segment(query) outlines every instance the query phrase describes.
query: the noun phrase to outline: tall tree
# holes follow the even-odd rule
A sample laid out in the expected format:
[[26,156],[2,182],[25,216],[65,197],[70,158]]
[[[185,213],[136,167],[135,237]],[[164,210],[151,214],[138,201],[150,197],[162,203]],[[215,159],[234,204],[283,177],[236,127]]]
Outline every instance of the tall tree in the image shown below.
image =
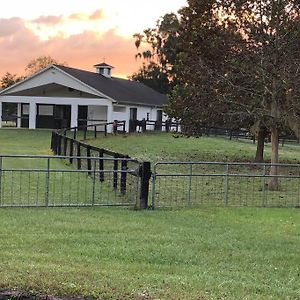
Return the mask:
[[[292,119],[294,124],[299,121],[300,113],[300,50],[298,46],[300,41],[300,1],[276,0],[257,1],[239,0],[188,0],[188,6],[180,11],[181,20],[180,35],[181,44],[187,45],[182,52],[178,68],[181,85],[174,90],[171,100],[170,111],[184,121],[189,117],[201,121],[206,118],[211,120],[210,116],[227,118],[228,115],[235,120],[241,120],[250,119],[253,124],[257,122],[270,130],[272,147],[271,164],[279,163],[278,148],[280,130],[290,124]],[[274,175],[269,183],[269,189],[278,189],[278,167],[274,164],[269,174]],[[176,108],[181,105],[181,110]]]
[[[177,55],[179,52],[180,46],[178,42],[178,36],[179,20],[177,15],[173,13],[169,13],[158,20],[155,28],[149,28],[140,33],[135,34],[134,36],[137,49],[136,59],[142,59],[144,62],[142,67],[136,73],[131,76],[131,79],[139,81],[159,91],[159,92],[168,93],[176,81],[176,72],[173,70]],[[143,51],[140,51],[142,47]]]
[[39,56],[39,57],[30,61],[27,65],[25,69],[27,75],[31,75],[48,66],[52,64],[59,64],[66,65],[66,63],[60,63],[55,59],[50,56],[48,56],[42,55],[44,56]]
[[7,72],[6,72],[0,80],[1,89],[2,88],[4,89],[14,84],[23,79],[23,77],[19,77],[15,74],[14,74]]

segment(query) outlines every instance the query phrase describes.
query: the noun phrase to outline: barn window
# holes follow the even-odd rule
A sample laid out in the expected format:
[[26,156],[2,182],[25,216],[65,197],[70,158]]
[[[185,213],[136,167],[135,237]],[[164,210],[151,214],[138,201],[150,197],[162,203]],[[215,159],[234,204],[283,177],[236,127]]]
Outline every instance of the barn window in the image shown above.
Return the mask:
[[116,112],[124,112],[125,114],[126,110],[126,107],[122,106],[113,106],[113,111]]

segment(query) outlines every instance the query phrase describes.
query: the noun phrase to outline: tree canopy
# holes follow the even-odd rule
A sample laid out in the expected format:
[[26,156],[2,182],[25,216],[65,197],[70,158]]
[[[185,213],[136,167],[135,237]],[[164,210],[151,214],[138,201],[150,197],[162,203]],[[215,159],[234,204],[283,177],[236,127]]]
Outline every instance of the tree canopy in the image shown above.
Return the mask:
[[[257,1],[239,0],[188,0],[188,6],[179,11],[180,21],[178,36],[179,43],[183,45],[180,53],[177,57],[176,65],[178,85],[173,89],[168,113],[181,120],[182,124],[190,130],[195,131],[203,124],[215,124],[220,122],[233,124],[253,124],[257,122],[270,130],[272,143],[272,164],[278,163],[278,139],[280,130],[284,129],[288,126],[294,130],[298,127],[300,115],[300,50],[298,46],[300,41],[300,1],[276,0]],[[271,175],[277,175],[277,166],[271,169]],[[269,186],[278,187],[275,179]]]
[[167,14],[157,21],[156,27],[144,30],[143,33],[138,33],[134,34],[136,48],[138,52],[136,55],[136,59],[143,59],[143,66],[134,74],[129,78],[143,83],[163,93],[168,93],[172,87],[176,82],[176,74],[174,67],[177,55],[179,52],[180,46],[178,42],[178,36],[179,20],[176,13]]

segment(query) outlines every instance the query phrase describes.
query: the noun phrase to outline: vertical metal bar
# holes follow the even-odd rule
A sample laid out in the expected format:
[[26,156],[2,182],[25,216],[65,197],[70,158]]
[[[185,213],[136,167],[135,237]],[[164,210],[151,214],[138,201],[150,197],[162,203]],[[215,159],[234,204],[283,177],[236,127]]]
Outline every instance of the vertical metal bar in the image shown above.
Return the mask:
[[84,127],[84,141],[86,139],[87,135],[87,127]]
[[157,167],[155,163],[152,175],[152,209],[154,210],[156,206],[156,169]]
[[96,160],[94,160],[93,167],[93,179],[92,194],[92,206],[94,206],[95,202],[95,191],[96,175]]
[[262,194],[263,192],[262,199],[263,197],[262,202],[262,206],[265,207],[266,203],[266,166],[264,163],[263,168],[263,175],[262,186],[263,184],[262,189]]
[[[86,153],[87,155],[85,156],[89,157],[87,159],[87,169],[90,171],[92,169],[91,162],[91,147],[88,145],[86,148]],[[88,175],[91,175],[91,172],[88,172]]]
[[123,196],[126,192],[126,188],[127,174],[127,158],[129,157],[125,157],[121,162],[121,171],[120,188],[121,193]]
[[74,128],[74,132],[73,139],[76,140],[77,134],[77,128]]
[[193,167],[193,166],[194,165],[190,164],[189,180],[188,193],[188,205],[191,205],[191,197],[192,183]]
[[79,169],[81,169],[81,157],[80,159],[81,154],[80,147],[81,147],[81,143],[77,142],[77,158],[78,156],[77,161],[77,169],[81,170]]
[[47,161],[47,171],[46,176],[45,193],[45,206],[48,207],[49,203],[49,191],[50,175],[50,158],[48,158]]
[[102,183],[104,180],[104,171],[103,173],[104,167],[103,151],[103,149],[100,149],[99,154],[99,172],[100,170],[99,175],[99,179]]
[[3,162],[3,158],[4,157],[0,156],[0,207],[2,204],[2,170]]
[[74,146],[73,139],[70,139],[70,146],[69,157],[70,155],[69,161],[71,165],[73,162],[73,157],[72,159],[74,148]]
[[97,138],[97,126],[94,126],[94,138]]
[[113,168],[113,188],[116,189],[117,189],[118,183],[118,160],[119,156],[116,154],[114,155]]
[[225,205],[228,205],[228,199],[229,187],[228,185],[229,181],[228,183],[229,179],[229,164],[226,164],[225,167],[225,182],[224,193],[224,197]]

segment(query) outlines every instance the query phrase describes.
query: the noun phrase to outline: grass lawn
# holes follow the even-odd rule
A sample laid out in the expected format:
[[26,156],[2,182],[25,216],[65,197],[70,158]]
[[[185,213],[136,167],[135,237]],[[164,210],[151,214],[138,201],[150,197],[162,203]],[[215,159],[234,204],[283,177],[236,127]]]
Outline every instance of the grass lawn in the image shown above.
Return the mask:
[[[0,231],[0,290],[16,290],[33,294],[42,294],[62,296],[89,296],[101,299],[132,299],[136,300],[157,299],[300,299],[300,224],[299,209],[272,209],[213,207],[204,206],[194,209],[143,211],[136,211],[132,209],[108,208],[0,209],[0,217],[2,224]],[[175,138],[166,134],[137,134],[124,137],[110,137],[85,141],[101,147],[108,148],[136,157],[153,161],[168,160],[229,160],[251,160],[256,147],[249,142],[205,137],[197,139]],[[50,132],[45,130],[22,130],[0,129],[0,154],[50,154]],[[300,161],[298,146],[287,146],[280,149],[282,160],[292,162]],[[265,152],[268,158],[269,152],[268,146]],[[26,165],[21,160],[20,167]]]
[[300,224],[299,211],[286,209],[255,209],[203,208],[162,211],[136,211],[124,209],[6,209],[0,210],[0,217],[2,222],[0,252],[0,287],[4,289],[14,289],[36,293],[59,295],[78,295],[91,296],[102,299],[300,299],[300,258],[299,254],[300,240]]
[[[111,135],[95,139],[91,138],[85,142],[100,147],[111,149],[141,160],[149,160],[153,162],[164,161],[227,161],[231,162],[240,161],[246,162],[254,160],[256,147],[250,140],[234,140],[230,141],[228,138],[216,137],[184,138],[184,137],[174,138],[172,134],[164,133],[148,133],[146,134],[132,134],[124,136],[120,135],[116,137]],[[280,156],[281,162],[300,163],[300,145],[296,144],[286,144],[284,147],[280,146]],[[271,145],[267,143],[265,149],[265,160],[270,161]]]

